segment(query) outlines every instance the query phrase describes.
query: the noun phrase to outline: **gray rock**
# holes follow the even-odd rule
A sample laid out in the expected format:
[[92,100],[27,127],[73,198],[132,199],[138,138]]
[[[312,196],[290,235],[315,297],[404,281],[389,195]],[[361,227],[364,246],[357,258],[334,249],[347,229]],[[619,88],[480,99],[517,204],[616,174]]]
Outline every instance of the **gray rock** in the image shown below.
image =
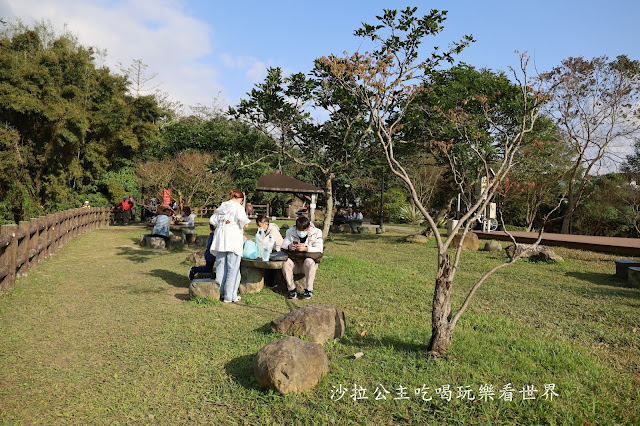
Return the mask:
[[425,236],[420,234],[413,234],[415,235],[410,235],[405,238],[406,242],[422,244],[426,243],[429,239]]
[[253,361],[254,373],[259,384],[265,388],[273,389],[283,394],[295,393],[309,391],[315,387],[324,373],[328,372],[328,358],[322,346],[316,343],[304,341],[295,337],[286,337],[267,344],[259,350]]
[[629,267],[627,273],[627,282],[630,287],[636,288],[640,288],[640,267]]
[[[466,233],[466,235],[462,243],[463,250],[479,250],[479,240],[476,234],[472,232]],[[459,246],[461,238],[462,238],[462,234],[456,234],[453,239],[450,247],[455,248]]]
[[187,262],[194,263],[196,267],[197,266],[204,266],[206,265],[206,261],[204,257],[204,250],[193,253],[185,258],[185,261]]
[[219,300],[220,292],[220,287],[219,283],[212,279],[195,279],[190,282],[189,288],[189,294],[190,298],[198,297]]
[[360,227],[359,230],[360,233],[363,234],[372,234],[372,228],[368,227]]
[[264,286],[264,269],[255,268],[249,264],[242,262],[240,269],[241,278],[238,290],[239,294],[243,294],[257,292],[261,291]]
[[304,336],[314,342],[322,344],[330,340],[341,338],[344,334],[346,325],[345,314],[340,308],[328,305],[309,305],[299,308],[271,322],[271,328],[272,332],[292,335],[298,337]]
[[563,262],[564,260],[562,257],[556,254],[552,250],[547,247],[545,247],[536,253],[529,256],[529,261],[542,262]]
[[502,246],[498,241],[494,240],[491,240],[486,242],[484,247],[484,251],[495,252],[499,252],[502,250]]
[[141,236],[141,246],[153,249],[165,249],[166,247],[164,238],[160,237],[153,237],[147,234]]
[[385,229],[381,227],[377,227],[375,232],[377,233],[375,234],[382,234],[386,231],[383,230]]
[[524,244],[519,244],[515,247],[512,243],[504,249],[508,257],[512,259],[521,254],[521,257],[525,257],[532,261],[545,262],[561,262],[565,260],[553,252],[553,250],[546,246],[540,245],[534,247]]

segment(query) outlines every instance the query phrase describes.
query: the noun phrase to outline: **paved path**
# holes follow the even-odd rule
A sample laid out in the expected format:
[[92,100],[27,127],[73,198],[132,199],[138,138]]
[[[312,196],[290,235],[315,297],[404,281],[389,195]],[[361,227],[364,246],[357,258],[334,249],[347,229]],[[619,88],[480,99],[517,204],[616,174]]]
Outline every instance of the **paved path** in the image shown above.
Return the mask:
[[[636,238],[605,237],[593,236],[575,235],[544,233],[540,244],[551,246],[559,246],[578,249],[597,251],[640,256],[640,239]],[[534,243],[538,237],[538,233],[518,232],[511,232],[518,243]],[[480,239],[510,240],[509,236],[503,231],[497,231],[489,233],[474,231]]]

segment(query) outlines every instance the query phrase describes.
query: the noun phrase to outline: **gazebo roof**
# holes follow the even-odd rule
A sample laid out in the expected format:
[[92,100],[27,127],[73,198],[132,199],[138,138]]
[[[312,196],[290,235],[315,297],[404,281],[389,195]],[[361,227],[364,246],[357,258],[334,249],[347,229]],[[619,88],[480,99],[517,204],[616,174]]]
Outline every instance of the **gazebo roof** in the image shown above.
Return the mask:
[[291,177],[281,174],[278,170],[275,173],[263,176],[258,179],[257,187],[256,190],[263,191],[274,192],[297,193],[314,193],[319,194],[324,192],[322,189],[315,186]]

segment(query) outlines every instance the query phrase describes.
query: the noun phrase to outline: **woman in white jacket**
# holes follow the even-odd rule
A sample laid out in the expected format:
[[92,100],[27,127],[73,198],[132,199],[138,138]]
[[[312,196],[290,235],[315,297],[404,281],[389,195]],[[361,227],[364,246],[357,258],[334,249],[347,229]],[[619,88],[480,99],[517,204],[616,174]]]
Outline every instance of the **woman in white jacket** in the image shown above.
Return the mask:
[[249,220],[243,207],[244,195],[241,191],[232,190],[229,195],[229,200],[221,204],[210,218],[210,223],[216,227],[210,250],[211,254],[216,257],[217,262],[216,271],[216,279],[220,285],[220,299],[226,303],[236,302],[241,298],[237,295],[240,279],[240,269],[244,240],[243,230],[248,226]]

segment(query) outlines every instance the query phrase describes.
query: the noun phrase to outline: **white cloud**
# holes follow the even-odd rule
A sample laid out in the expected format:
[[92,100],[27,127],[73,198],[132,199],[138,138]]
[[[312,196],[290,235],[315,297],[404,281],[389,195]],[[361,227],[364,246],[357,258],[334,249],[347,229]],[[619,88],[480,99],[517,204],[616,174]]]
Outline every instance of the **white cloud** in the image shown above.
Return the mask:
[[107,50],[106,64],[114,71],[118,70],[117,64],[130,65],[135,58],[148,65],[147,72],[157,73],[156,84],[161,83],[159,89],[187,105],[208,104],[223,90],[219,82],[220,72],[211,65],[205,64],[204,59],[212,53],[211,31],[207,24],[185,13],[181,2],[165,0],[80,1],[74,0],[7,0],[3,7],[3,18],[21,18],[26,24],[36,20],[48,20],[58,29],[62,29],[65,24],[70,31],[78,37],[81,44]]
[[267,76],[267,65],[258,59],[246,56],[237,56],[235,57],[227,53],[220,54],[220,58],[224,65],[229,68],[234,69],[244,70],[246,76],[250,81],[252,83],[256,83],[261,81]]

